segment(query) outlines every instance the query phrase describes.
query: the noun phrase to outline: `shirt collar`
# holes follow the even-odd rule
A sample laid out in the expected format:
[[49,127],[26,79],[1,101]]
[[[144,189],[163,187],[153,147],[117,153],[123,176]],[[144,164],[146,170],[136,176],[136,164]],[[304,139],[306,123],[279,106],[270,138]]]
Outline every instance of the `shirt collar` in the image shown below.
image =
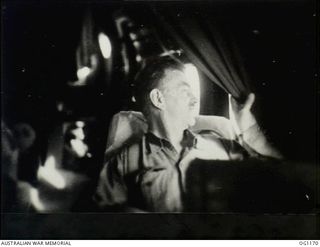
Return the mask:
[[[159,152],[161,149],[166,148],[173,148],[173,146],[170,142],[170,141],[164,138],[160,138],[151,132],[147,132],[145,135],[146,145],[147,148],[149,153],[154,152]],[[186,147],[190,148],[195,146],[197,142],[197,138],[195,133],[188,129],[187,128],[184,132],[184,136],[182,142],[183,146]]]

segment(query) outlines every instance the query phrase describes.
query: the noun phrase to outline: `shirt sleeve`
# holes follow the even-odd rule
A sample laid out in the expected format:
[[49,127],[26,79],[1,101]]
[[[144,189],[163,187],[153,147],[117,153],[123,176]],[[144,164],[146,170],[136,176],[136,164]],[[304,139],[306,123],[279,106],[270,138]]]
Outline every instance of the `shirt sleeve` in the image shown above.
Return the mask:
[[168,166],[164,167],[160,167],[145,169],[140,175],[140,183],[142,195],[145,201],[147,208],[147,210],[155,212],[179,212],[183,211],[182,202],[182,193],[181,174],[177,166]]
[[120,155],[117,155],[108,160],[104,166],[100,174],[100,177],[98,182],[97,189],[93,198],[98,207],[102,210],[113,210],[119,207],[126,205],[127,201],[127,189],[123,177],[123,173],[122,169],[123,165],[123,160]]

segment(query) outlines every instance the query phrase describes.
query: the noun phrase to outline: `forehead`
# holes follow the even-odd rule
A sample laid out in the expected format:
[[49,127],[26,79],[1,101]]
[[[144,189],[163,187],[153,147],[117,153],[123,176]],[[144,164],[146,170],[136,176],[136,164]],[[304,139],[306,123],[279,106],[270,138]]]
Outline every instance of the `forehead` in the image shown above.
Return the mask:
[[182,86],[189,86],[189,83],[186,76],[184,72],[179,70],[171,70],[167,69],[164,77],[162,80],[162,86],[164,86],[166,88],[170,88],[174,87],[174,88]]

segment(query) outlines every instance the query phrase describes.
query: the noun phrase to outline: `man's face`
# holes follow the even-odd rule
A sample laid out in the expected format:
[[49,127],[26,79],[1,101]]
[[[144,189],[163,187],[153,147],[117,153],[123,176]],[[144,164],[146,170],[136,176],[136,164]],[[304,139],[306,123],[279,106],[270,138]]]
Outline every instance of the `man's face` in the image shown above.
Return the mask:
[[177,124],[184,128],[191,126],[195,123],[195,117],[197,114],[197,104],[198,100],[194,95],[189,84],[187,79],[185,75],[182,71],[176,70],[167,70],[165,78],[163,78],[162,83],[162,90],[165,102],[165,110],[171,120]]

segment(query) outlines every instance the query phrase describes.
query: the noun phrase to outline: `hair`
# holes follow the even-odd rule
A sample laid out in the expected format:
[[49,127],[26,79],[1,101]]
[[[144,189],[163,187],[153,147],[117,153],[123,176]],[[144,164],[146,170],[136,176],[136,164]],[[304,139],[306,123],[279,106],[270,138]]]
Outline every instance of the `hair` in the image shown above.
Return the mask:
[[137,75],[135,81],[135,96],[139,109],[146,115],[150,114],[148,110],[151,103],[149,96],[150,92],[155,88],[159,88],[161,81],[165,76],[167,71],[169,70],[173,71],[174,70],[184,71],[184,64],[180,62],[169,57],[160,57],[147,60],[145,64]]

